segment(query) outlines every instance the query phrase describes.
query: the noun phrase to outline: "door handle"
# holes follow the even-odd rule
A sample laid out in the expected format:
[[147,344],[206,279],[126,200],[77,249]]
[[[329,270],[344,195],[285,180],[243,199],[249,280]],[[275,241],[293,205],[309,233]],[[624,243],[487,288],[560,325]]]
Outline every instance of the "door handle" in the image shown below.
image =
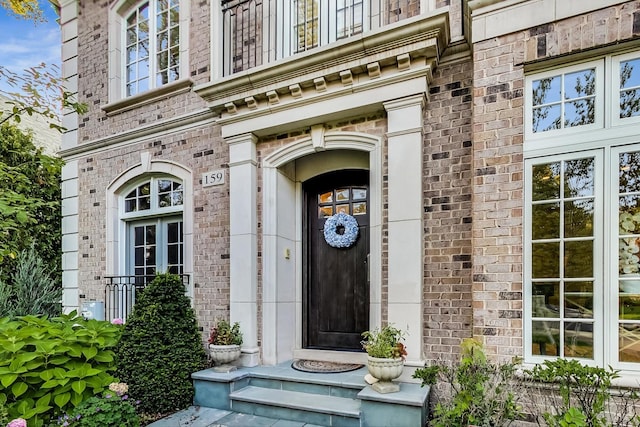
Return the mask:
[[370,267],[369,262],[370,254],[367,254],[365,261],[366,268],[367,274],[367,283],[370,283]]

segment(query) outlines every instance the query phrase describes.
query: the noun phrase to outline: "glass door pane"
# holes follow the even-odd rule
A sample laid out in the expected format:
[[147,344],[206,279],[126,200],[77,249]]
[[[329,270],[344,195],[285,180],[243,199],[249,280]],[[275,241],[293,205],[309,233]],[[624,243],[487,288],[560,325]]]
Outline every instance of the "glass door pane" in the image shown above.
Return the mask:
[[532,304],[531,335],[529,345],[533,355],[571,357],[594,359],[594,248],[595,158],[589,158],[565,160],[532,166],[530,243]]
[[640,152],[624,152],[619,154],[618,159],[619,166],[618,175],[618,274],[619,281],[618,312],[618,330],[619,360],[625,362],[640,362]]

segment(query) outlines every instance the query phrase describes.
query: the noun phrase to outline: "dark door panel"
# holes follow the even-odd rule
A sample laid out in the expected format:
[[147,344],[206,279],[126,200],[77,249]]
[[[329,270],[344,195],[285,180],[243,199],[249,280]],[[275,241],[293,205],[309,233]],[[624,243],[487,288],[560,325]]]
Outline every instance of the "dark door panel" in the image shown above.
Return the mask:
[[[328,173],[308,181],[303,186],[305,198],[304,239],[304,287],[303,291],[305,323],[303,337],[304,347],[309,348],[347,350],[360,350],[361,333],[369,328],[369,294],[368,271],[369,235],[369,203],[368,170],[350,170]],[[324,225],[327,218],[338,212],[344,212],[354,217],[358,223],[359,233],[356,241],[350,248],[333,248],[324,239]]]

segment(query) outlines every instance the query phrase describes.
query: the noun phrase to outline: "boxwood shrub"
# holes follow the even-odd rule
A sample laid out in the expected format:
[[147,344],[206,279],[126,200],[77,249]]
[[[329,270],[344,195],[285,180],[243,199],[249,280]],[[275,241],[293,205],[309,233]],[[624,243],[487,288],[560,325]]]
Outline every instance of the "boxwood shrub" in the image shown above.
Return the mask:
[[117,373],[120,380],[128,384],[130,397],[139,402],[139,411],[151,414],[163,414],[185,408],[192,404],[194,393],[191,374],[205,367],[206,355],[190,300],[185,294],[185,290],[181,277],[168,274],[159,274],[154,279],[137,298],[132,313],[127,319],[122,337],[116,349],[117,359]]

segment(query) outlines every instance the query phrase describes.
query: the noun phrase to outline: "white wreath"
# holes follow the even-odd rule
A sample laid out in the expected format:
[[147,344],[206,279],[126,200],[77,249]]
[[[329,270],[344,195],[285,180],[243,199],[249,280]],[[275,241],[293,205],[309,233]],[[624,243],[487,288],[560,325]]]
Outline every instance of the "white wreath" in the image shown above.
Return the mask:
[[[328,218],[327,219],[324,225],[324,233],[325,241],[331,246],[337,248],[347,248],[352,246],[357,239],[359,230],[357,220],[352,216],[341,212]],[[337,228],[341,225],[344,229],[343,234],[337,234]]]

